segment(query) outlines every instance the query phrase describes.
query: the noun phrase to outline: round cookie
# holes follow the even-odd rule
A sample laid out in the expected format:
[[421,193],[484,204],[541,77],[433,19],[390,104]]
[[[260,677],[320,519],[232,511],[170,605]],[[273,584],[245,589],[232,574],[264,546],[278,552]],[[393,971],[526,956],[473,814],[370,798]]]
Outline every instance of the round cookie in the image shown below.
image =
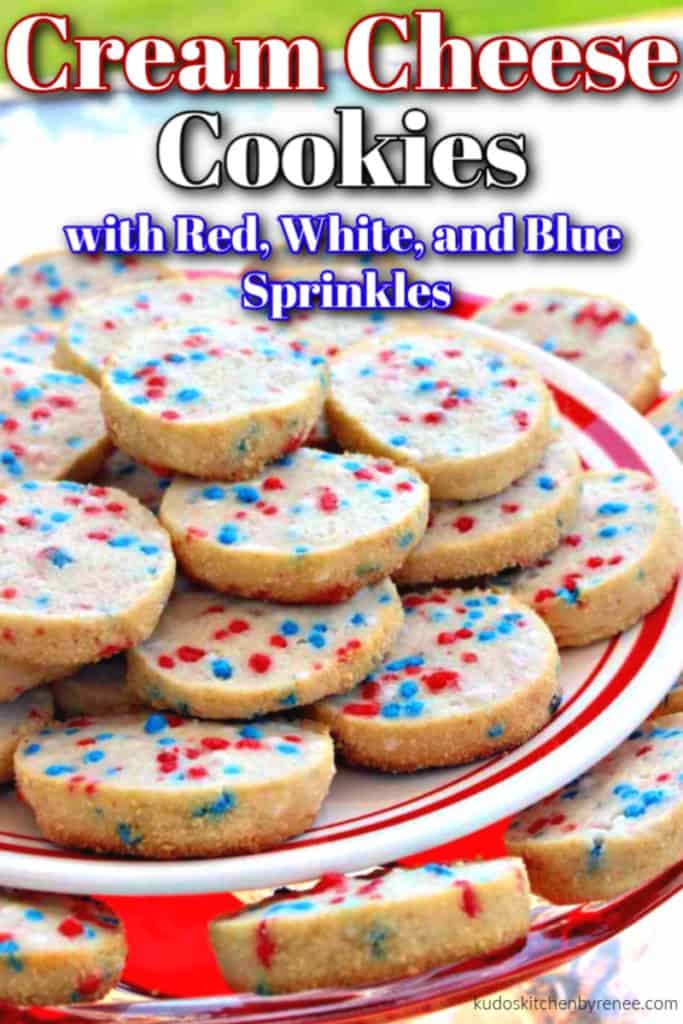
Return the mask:
[[519,599],[528,604],[545,619],[560,646],[579,646],[612,636],[630,627],[659,604],[673,584],[683,562],[683,534],[678,516],[672,504],[649,476],[635,471],[595,471],[582,474],[582,493],[578,517],[571,531],[563,537],[559,547],[535,563],[503,581]]
[[351,692],[322,700],[310,711],[329,726],[337,746],[349,762],[381,770],[397,772],[466,763],[520,745],[547,723],[559,705],[558,654],[552,635],[540,619],[517,601],[485,591],[436,589],[404,596],[405,625],[390,655],[376,671]]
[[162,467],[150,467],[138,462],[120,450],[115,450],[105,463],[95,481],[102,486],[119,488],[139,501],[153,512],[158,513],[162,498],[172,479],[172,472]]
[[173,583],[175,563],[167,534],[150,512],[122,491],[68,481],[52,482],[32,481],[0,489],[0,656],[44,666],[79,665],[109,656],[147,638],[156,625]]
[[0,888],[0,1004],[46,1006],[99,1001],[119,982],[127,954],[124,932],[120,921],[105,904],[89,898],[57,895]]
[[141,713],[69,720],[62,726],[44,730],[17,751],[15,762],[16,781],[24,799],[35,812],[41,831],[54,843],[145,858],[210,857],[267,849],[305,830],[313,821],[330,786],[334,772],[333,747],[326,729],[316,723],[285,721],[240,725],[190,720],[171,715]]
[[333,693],[345,692],[365,677],[386,654],[398,634],[403,618],[400,600],[392,581],[386,580],[358,592],[346,603],[327,607],[301,606],[292,612],[263,602],[248,602],[211,593],[184,594],[171,599],[152,638],[128,652],[128,684],[144,704],[204,718],[243,719],[307,704]]
[[5,324],[0,321],[0,359],[14,364],[25,365],[51,366],[57,337],[56,332],[48,327],[37,324]]
[[85,666],[77,672],[57,681],[52,688],[55,703],[58,711],[63,718],[70,718],[85,715],[104,715],[126,713],[140,708],[140,703],[126,684],[126,662],[122,654],[91,665]]
[[175,275],[159,261],[134,255],[126,256],[98,254],[75,255],[66,250],[35,254],[8,268],[0,278],[0,320],[7,322],[36,322],[44,325],[62,322],[78,300],[88,296],[103,293],[133,282]]
[[558,904],[608,899],[641,885],[683,858],[683,715],[677,713],[645,722],[608,756],[558,792],[524,811],[509,827],[505,839],[508,852],[525,860],[533,891]]
[[493,328],[510,333],[572,363],[614,390],[638,410],[645,411],[658,395],[662,374],[659,356],[650,335],[627,306],[612,299],[581,292],[562,289],[530,289],[508,294],[488,304],[475,315],[474,320]]
[[683,389],[676,392],[655,408],[647,417],[652,424],[679,458],[683,460]]
[[418,973],[464,958],[504,948],[523,938],[529,930],[530,902],[528,882],[522,861],[509,858],[447,867],[436,863],[409,870],[395,868],[363,876],[327,875],[312,889],[279,891],[272,897],[233,914],[217,918],[210,925],[210,939],[225,981],[234,991],[255,991],[262,995],[295,992],[313,988],[363,986]]
[[431,505],[427,530],[423,538],[393,577],[401,585],[429,583],[439,580],[455,580],[496,572],[510,566],[528,564],[555,547],[575,520],[580,496],[579,472],[580,464],[576,450],[558,430],[538,466],[495,496],[470,502],[434,501]]
[[14,752],[23,738],[47,725],[52,719],[54,711],[53,699],[50,690],[46,688],[40,688],[27,693],[11,702],[0,704],[0,784],[11,781],[14,775],[13,762]]
[[83,377],[40,367],[4,365],[0,371],[0,485],[26,480],[46,480],[67,479],[87,482],[97,473],[111,447],[100,409],[99,390]]
[[262,471],[248,483],[228,486],[176,478],[163,498],[159,517],[170,533],[179,560],[187,573],[217,590],[246,597],[290,603],[333,603],[348,599],[356,591],[393,573],[425,532],[428,509],[428,491],[421,479],[410,471],[385,460],[359,455],[340,455],[302,448]]
[[249,478],[267,462],[300,445],[312,429],[320,413],[327,384],[326,366],[323,357],[308,355],[303,346],[291,346],[250,323],[195,325],[188,323],[136,336],[118,346],[102,378],[102,409],[111,435],[120,448],[146,463],[162,465],[197,476],[236,479]]
[[651,718],[674,713],[683,712],[683,672],[673,685],[664,698],[648,717]]
[[497,493],[538,464],[551,438],[551,399],[539,375],[522,359],[466,334],[462,329],[446,326],[440,331],[416,328],[398,331],[375,342],[360,343],[334,360],[331,367],[332,383],[325,411],[333,433],[343,447],[389,457],[418,471],[429,484],[432,498],[469,500]]
[[221,323],[231,324],[248,319],[262,326],[265,333],[272,334],[274,330],[267,320],[259,321],[255,315],[240,308],[241,291],[239,285],[220,276],[191,281],[182,278],[144,282],[81,301],[75,306],[71,319],[61,333],[55,351],[55,364],[82,374],[100,385],[102,372],[115,349],[135,332],[167,328],[192,318],[195,323],[206,322],[215,325]]

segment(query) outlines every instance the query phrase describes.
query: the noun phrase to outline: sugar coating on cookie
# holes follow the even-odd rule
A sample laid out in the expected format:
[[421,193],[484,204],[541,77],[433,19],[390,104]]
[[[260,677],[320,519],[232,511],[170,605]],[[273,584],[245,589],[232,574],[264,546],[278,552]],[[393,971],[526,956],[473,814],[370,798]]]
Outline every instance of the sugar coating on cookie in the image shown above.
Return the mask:
[[13,777],[13,758],[16,748],[23,738],[48,724],[53,717],[54,707],[51,691],[47,688],[39,688],[28,692],[8,703],[0,703],[0,784],[10,781]]
[[683,857],[683,715],[676,713],[645,722],[608,756],[554,794],[527,809],[512,822],[505,836],[509,852],[524,858],[534,891],[555,902],[568,903],[613,897],[647,881]]
[[551,290],[531,289],[509,294],[487,305],[474,316],[475,321],[522,338],[573,364],[601,381],[641,411],[645,411],[658,394],[661,377],[659,357],[650,335],[630,309],[620,302],[592,294],[555,289]]
[[362,455],[343,455],[303,448],[269,466],[248,482],[230,485],[176,478],[162,501],[160,516],[172,536],[177,556],[188,573],[220,591],[266,600],[317,603],[345,600],[357,590],[390,574],[402,563],[425,530],[428,506],[428,489],[416,474],[391,462]]
[[304,830],[312,823],[332,780],[334,770],[332,745],[326,730],[315,722],[275,721],[230,725],[219,722],[203,722],[155,712],[78,718],[40,732],[18,750],[15,760],[17,783],[46,837],[61,844],[143,857],[214,856],[264,849]]
[[55,704],[60,714],[64,717],[70,718],[85,715],[96,715],[125,713],[140,708],[140,702],[126,684],[126,663],[124,655],[117,655],[112,658],[87,666],[55,682],[52,688]]
[[121,922],[103,902],[83,897],[65,896],[0,888],[0,1002],[19,1005],[49,1005],[98,1001],[116,985],[122,973],[126,955],[126,943]]
[[317,352],[329,359],[333,359],[352,345],[363,341],[379,338],[395,329],[397,318],[380,310],[375,310],[368,312],[348,312],[315,310],[298,312],[291,320],[291,328]]
[[165,465],[193,475],[243,479],[255,473],[264,463],[301,444],[311,430],[321,410],[327,383],[326,363],[321,356],[308,354],[305,346],[275,338],[269,330],[249,322],[211,325],[198,321],[137,335],[117,348],[102,378],[102,407],[110,432],[120,448],[147,463]]
[[679,571],[683,557],[683,542],[678,514],[651,477],[636,471],[596,471],[582,474],[582,493],[578,517],[572,529],[564,535],[558,548],[532,565],[509,577],[507,583],[518,598],[533,607],[547,622],[561,647],[579,645],[611,636],[631,626],[658,604],[670,589]]
[[21,662],[0,656],[0,704],[14,700],[18,697],[30,690],[63,677],[74,670],[68,666],[47,666],[25,662]]
[[572,444],[558,431],[538,466],[495,496],[470,502],[432,501],[427,530],[422,540],[395,574],[395,579],[402,584],[428,583],[437,580],[461,579],[499,571],[509,566],[527,564],[557,546],[561,537],[574,522],[580,497],[579,458]]
[[91,295],[100,294],[133,282],[168,276],[170,272],[161,262],[132,255],[127,256],[98,254],[78,255],[64,250],[35,254],[8,268],[0,278],[0,318],[5,321],[26,321],[52,325],[63,322],[77,301]]
[[[445,965],[453,960],[502,948],[524,937],[529,928],[530,902],[528,883],[522,861],[511,858],[446,866],[437,863],[409,870],[396,868],[363,876],[327,875],[313,888],[299,891],[282,890],[269,899],[213,921],[210,926],[211,941],[225,980],[235,991],[256,991],[264,995],[327,987],[371,984]],[[305,948],[315,948],[315,957],[303,955]]]
[[[195,322],[225,323],[230,324],[248,319],[257,320],[256,315],[240,309],[241,290],[237,284],[219,277],[191,281],[180,278],[146,282],[134,285],[78,303],[68,324],[60,336],[56,352],[56,363],[84,374],[99,384],[103,369],[118,345],[129,338],[132,332],[163,329],[190,318]],[[262,323],[265,333],[272,334],[273,329],[265,319]]]
[[180,595],[172,598],[151,638],[128,653],[129,685],[146,704],[204,718],[250,718],[265,713],[290,709],[351,688],[379,663],[398,634],[403,618],[400,599],[394,585],[388,579],[360,591],[345,603],[332,606],[301,606],[289,611],[278,605],[234,599],[210,592]]
[[412,771],[422,768],[463,763],[519,745],[544,726],[559,705],[558,660],[556,645],[544,622],[515,600],[486,591],[436,588],[426,592],[404,595],[405,623],[397,641],[381,666],[353,691],[321,701],[312,708],[316,717],[328,724],[338,747],[349,761],[388,771]]
[[153,512],[158,513],[162,498],[172,479],[173,472],[163,467],[152,467],[142,464],[120,450],[115,450],[103,465],[95,482],[103,486],[119,488],[139,501]]
[[683,389],[676,392],[654,409],[648,416],[649,420],[669,446],[679,457],[683,460]]
[[377,341],[356,345],[331,363],[332,382],[326,410],[331,429],[342,446],[386,456],[417,469],[430,486],[432,497],[465,500],[496,494],[539,462],[551,436],[549,395],[539,375],[523,360],[447,324],[443,329],[402,330]]
[[98,471],[110,449],[110,444],[101,411],[99,391],[86,379],[78,375],[35,366],[4,366],[0,370],[0,484],[28,480],[50,480],[67,478],[88,481]]
[[5,324],[0,321],[0,360],[19,365],[30,365],[51,366],[57,337],[55,330],[44,325],[27,323],[22,324],[14,323]]
[[45,666],[79,664],[102,659],[147,637],[156,623],[173,584],[175,564],[167,533],[148,510],[122,491],[93,485],[86,486],[69,481],[51,482],[28,481],[0,489],[0,655]]

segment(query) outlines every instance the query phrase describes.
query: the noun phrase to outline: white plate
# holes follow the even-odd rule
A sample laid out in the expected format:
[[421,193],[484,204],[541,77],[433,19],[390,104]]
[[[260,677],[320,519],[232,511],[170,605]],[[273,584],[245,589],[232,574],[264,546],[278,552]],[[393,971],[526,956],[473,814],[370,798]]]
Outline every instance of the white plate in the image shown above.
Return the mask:
[[[58,891],[110,894],[166,894],[266,888],[319,876],[323,872],[356,870],[438,845],[483,827],[539,799],[591,765],[624,738],[645,717],[669,687],[683,664],[683,584],[643,623],[614,640],[562,654],[561,674],[565,701],[549,726],[519,749],[470,766],[391,777],[341,767],[315,827],[277,850],[259,854],[203,861],[147,862],[98,857],[57,848],[41,839],[30,812],[18,802],[12,791],[0,791],[0,878],[4,884]],[[683,514],[683,467],[653,428],[620,398],[573,367],[525,343],[497,335],[511,347],[527,355],[553,387],[561,410],[582,457],[593,467],[620,466],[647,470],[657,479]],[[491,336],[494,332],[463,321],[468,331]]]

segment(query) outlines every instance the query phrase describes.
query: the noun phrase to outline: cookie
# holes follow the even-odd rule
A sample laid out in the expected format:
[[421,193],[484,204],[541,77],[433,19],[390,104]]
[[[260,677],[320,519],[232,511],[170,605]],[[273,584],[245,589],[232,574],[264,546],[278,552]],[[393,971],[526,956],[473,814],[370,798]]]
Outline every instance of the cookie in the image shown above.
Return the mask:
[[162,500],[160,519],[171,535],[178,559],[189,575],[220,591],[258,599],[294,603],[333,603],[350,598],[356,591],[393,573],[425,532],[428,509],[428,489],[417,475],[388,461],[360,455],[338,455],[302,447],[264,470],[246,484],[225,485],[175,478]]
[[7,324],[0,322],[0,360],[21,365],[30,365],[51,366],[57,337],[57,333],[51,328],[36,323],[20,324],[13,323]]
[[652,718],[657,716],[683,712],[683,672],[678,678],[659,705],[656,707],[649,717]]
[[303,347],[291,347],[249,323],[213,326],[189,323],[139,335],[117,348],[102,378],[102,409],[110,432],[117,446],[145,463],[162,465],[197,476],[236,479],[249,478],[267,462],[300,445],[311,430],[320,413],[327,384],[326,366],[322,357],[308,355]]
[[459,959],[508,947],[525,937],[530,924],[530,900],[528,883],[522,862],[511,858],[446,866],[435,864],[409,870],[396,868],[359,876],[327,875],[313,889],[277,891],[273,897],[210,922],[210,939],[225,981],[234,991],[255,991],[262,995],[295,992],[307,989],[372,985],[445,965]]
[[470,502],[432,501],[427,530],[423,538],[394,576],[398,584],[420,584],[443,580],[454,580],[494,573],[510,566],[528,564],[557,546],[561,537],[573,523],[577,513],[580,494],[578,455],[569,441],[558,431],[538,466],[495,496]]
[[111,447],[100,408],[99,390],[83,377],[36,366],[18,366],[4,365],[0,370],[0,485],[26,480],[48,480],[67,479],[89,481],[96,474],[109,452]]
[[130,283],[175,275],[159,261],[144,257],[97,254],[75,255],[66,250],[35,254],[8,268],[0,278],[0,319],[6,322],[35,322],[45,325],[59,323],[65,320],[78,300],[92,295],[101,294]]
[[69,666],[52,666],[48,667],[35,664],[18,662],[4,657],[0,657],[0,705],[13,701],[28,691],[47,683],[61,678],[73,671]]
[[677,713],[646,722],[598,764],[548,798],[527,809],[512,822],[505,836],[507,851],[525,860],[533,891],[558,904],[609,899],[642,884],[683,858],[683,715]]
[[84,667],[75,673],[57,681],[52,688],[55,704],[62,717],[69,718],[85,715],[93,716],[126,713],[140,708],[140,703],[126,684],[126,661],[121,654],[112,658]]
[[[249,318],[259,324],[255,315],[241,309],[240,301],[241,291],[238,285],[220,276],[191,281],[182,278],[145,282],[129,286],[108,294],[81,301],[74,307],[71,319],[60,334],[55,353],[56,365],[81,373],[99,385],[103,370],[115,349],[135,332],[162,329],[190,319],[197,323],[206,321],[214,325],[223,322],[230,324]],[[273,332],[265,319],[262,326],[267,333]]]
[[676,392],[659,405],[648,415],[648,419],[679,458],[683,460],[683,389]]
[[97,483],[105,487],[114,487],[122,490],[139,501],[153,512],[158,513],[162,497],[170,483],[172,478],[172,472],[162,467],[150,467],[138,462],[120,450],[115,450],[104,464],[96,479]]
[[147,638],[154,628],[173,584],[175,563],[167,534],[152,514],[124,492],[94,485],[86,486],[69,481],[51,482],[29,481],[0,489],[0,656],[46,666],[77,665],[100,660]]
[[346,603],[328,607],[301,606],[292,612],[272,604],[245,601],[205,592],[172,597],[152,638],[128,652],[128,683],[142,703],[200,717],[243,719],[311,703],[330,694],[348,690],[365,677],[388,651],[400,630],[403,617],[400,600],[393,584],[388,579],[358,592]]
[[418,471],[430,486],[432,498],[470,500],[498,493],[538,463],[551,439],[551,399],[539,375],[522,359],[465,334],[462,329],[447,326],[441,331],[427,330],[399,331],[376,342],[364,342],[341,354],[331,365],[332,383],[325,411],[332,430],[342,447],[389,457]]
[[545,725],[558,706],[558,652],[551,633],[537,616],[513,599],[480,590],[433,589],[425,593],[404,595],[405,625],[388,658],[365,681],[349,693],[325,699],[311,708],[311,713],[329,726],[336,744],[348,762],[386,771],[400,772],[466,763],[520,745]]
[[313,821],[334,776],[333,747],[327,731],[315,722],[277,721],[236,725],[196,721],[157,712],[75,719],[43,731],[19,748],[14,761],[19,790],[35,814],[42,832],[57,844],[145,858],[209,857],[262,850],[274,846],[307,828]]
[[506,582],[515,596],[532,607],[548,624],[560,646],[579,646],[612,636],[630,627],[659,604],[674,583],[683,562],[683,536],[678,515],[671,503],[648,475],[632,471],[596,471],[582,474],[582,493],[578,517],[571,531],[563,537],[559,547],[531,566],[511,575]]
[[89,898],[57,895],[0,888],[0,1004],[45,1006],[70,1003],[94,1002],[104,997],[119,981],[127,954],[124,932],[120,921],[104,903]]
[[562,289],[530,289],[508,294],[488,304],[475,315],[474,320],[487,326],[510,333],[532,343],[580,368],[612,389],[638,410],[645,411],[658,396],[662,374],[659,356],[649,333],[640,323],[629,307],[612,299],[581,292]]
[[15,750],[23,738],[47,725],[52,719],[54,711],[53,699],[50,690],[46,688],[40,688],[27,693],[11,702],[0,704],[0,785],[13,779],[13,759]]

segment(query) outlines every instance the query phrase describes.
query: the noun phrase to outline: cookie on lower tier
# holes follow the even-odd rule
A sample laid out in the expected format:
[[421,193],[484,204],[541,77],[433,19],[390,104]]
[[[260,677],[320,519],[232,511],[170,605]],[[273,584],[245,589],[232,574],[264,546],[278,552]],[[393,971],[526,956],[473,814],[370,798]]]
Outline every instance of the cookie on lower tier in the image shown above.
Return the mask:
[[163,497],[159,518],[170,532],[177,556],[187,573],[219,591],[265,600],[295,603],[332,603],[348,599],[354,592],[395,572],[424,533],[428,511],[428,489],[418,475],[389,461],[361,455],[338,455],[304,447],[265,469],[247,483],[228,485],[176,478]]
[[135,460],[122,451],[115,450],[102,467],[95,482],[103,486],[119,488],[139,501],[153,512],[158,513],[162,498],[172,479],[172,472],[164,468],[147,466]]
[[435,501],[431,503],[428,527],[423,538],[393,577],[401,585],[429,583],[439,580],[454,580],[494,573],[510,566],[528,564],[555,547],[575,520],[580,497],[580,461],[572,444],[558,431],[539,465],[495,496],[469,502]]
[[126,661],[124,655],[117,655],[112,658],[89,665],[55,682],[52,688],[55,704],[61,716],[67,718],[125,713],[139,709],[141,704],[127,684],[126,679]]
[[507,851],[525,860],[533,891],[556,903],[573,903],[611,898],[647,882],[683,857],[683,713],[646,721],[607,757],[553,795],[527,809],[513,821],[506,834]]
[[398,868],[362,876],[333,875],[324,877],[314,888],[299,891],[281,890],[259,904],[248,906],[236,914],[215,919],[210,926],[211,942],[226,982],[235,991],[255,991],[262,995],[294,992],[315,988],[370,985],[425,971],[465,957],[493,952],[523,939],[529,929],[530,903],[528,883],[522,861],[510,858],[449,866],[434,864],[409,870]]
[[93,1002],[101,999],[119,982],[127,952],[123,927],[112,911],[102,902],[83,897],[65,896],[0,888],[0,1004],[47,1006],[58,1004]]
[[484,591],[434,589],[427,592],[404,595],[405,625],[389,656],[377,670],[351,692],[321,701],[311,709],[314,715],[329,726],[337,746],[349,762],[385,771],[399,772],[466,763],[521,744],[541,729],[559,706],[557,647],[547,627],[535,614],[515,600]]
[[660,404],[648,415],[648,419],[679,458],[683,460],[683,390],[679,390]]
[[651,718],[681,712],[683,712],[683,673],[677,679],[661,702],[653,711],[649,717]]
[[28,691],[62,678],[74,671],[73,666],[63,665],[43,666],[26,662],[18,662],[0,655],[0,704],[12,701]]
[[506,582],[517,597],[534,608],[547,622],[560,646],[579,646],[612,636],[630,627],[659,604],[671,588],[680,570],[683,559],[683,534],[677,511],[652,478],[639,471],[590,471],[582,475],[582,495],[578,517],[571,531],[563,537],[559,547],[533,565],[509,577]]
[[44,727],[53,719],[54,705],[50,690],[46,688],[38,688],[23,695],[8,703],[0,703],[0,784],[10,781],[14,776],[13,764],[14,752],[23,738]]
[[0,360],[19,365],[35,365],[50,367],[53,361],[53,355],[57,339],[57,334],[55,330],[44,325],[28,323],[24,324],[14,323],[3,324],[0,320]]
[[144,643],[128,652],[128,685],[142,703],[204,718],[243,719],[311,703],[322,697],[351,689],[381,661],[399,632],[404,617],[395,585],[386,580],[357,592],[348,602],[332,606],[300,606],[292,610],[273,604],[235,599],[211,592],[178,595],[171,599],[153,635]]
[[109,453],[111,446],[100,408],[99,390],[83,377],[42,367],[3,365],[0,373],[0,484],[28,480],[45,480],[68,479],[87,482],[97,473]]
[[117,347],[102,376],[102,408],[109,431],[118,447],[145,463],[163,465],[180,472],[207,478],[245,479],[257,472],[265,463],[300,445],[311,431],[321,411],[328,382],[324,358],[308,354],[304,346],[290,346],[285,339],[249,323],[189,322],[164,329],[139,333]]
[[377,341],[354,346],[331,363],[331,387],[325,410],[333,433],[342,446],[391,458],[418,471],[429,485],[432,499],[470,500],[494,495],[537,465],[551,439],[551,401],[545,385],[534,369],[523,359],[458,327],[446,325],[442,328],[399,330]]
[[41,830],[53,843],[143,858],[207,857],[258,851],[272,847],[310,827],[329,788],[334,772],[333,749],[327,730],[316,722],[273,721],[236,725],[198,721],[156,712],[79,718],[42,731],[18,749],[14,759],[18,790],[35,814]]
[[[241,289],[237,283],[219,275],[190,281],[181,276],[174,279],[143,282],[78,302],[67,325],[61,332],[55,351],[55,364],[82,374],[100,385],[102,372],[116,348],[134,333],[167,328],[190,317],[197,323],[205,319],[212,323],[223,322],[227,324],[250,319],[258,322],[257,314],[249,314],[241,308]],[[272,333],[273,328],[265,318],[261,322],[266,333]]]
[[80,665],[105,658],[144,639],[153,631],[173,584],[175,565],[168,535],[149,510],[120,490],[65,481],[52,482],[29,481],[0,489],[0,656],[44,666]]
[[0,319],[6,322],[35,322],[53,325],[64,321],[78,300],[93,295],[98,295],[130,283],[176,275],[157,260],[132,255],[126,256],[103,254],[72,254],[68,249],[35,254],[9,267],[0,277]]
[[529,289],[507,294],[487,305],[473,317],[477,322],[518,336],[575,365],[604,383],[640,411],[645,411],[658,395],[662,374],[659,356],[651,337],[628,306],[611,299],[582,292],[559,289]]

